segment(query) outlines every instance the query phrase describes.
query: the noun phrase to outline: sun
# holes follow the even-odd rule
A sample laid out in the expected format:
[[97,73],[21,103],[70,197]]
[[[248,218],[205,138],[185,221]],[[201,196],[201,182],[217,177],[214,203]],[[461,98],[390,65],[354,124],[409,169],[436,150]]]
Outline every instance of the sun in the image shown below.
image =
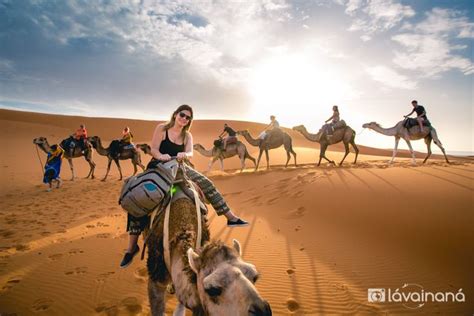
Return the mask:
[[248,89],[253,101],[250,116],[256,120],[261,121],[268,120],[269,115],[275,115],[280,118],[280,123],[288,125],[301,123],[301,116],[315,116],[320,118],[331,114],[331,106],[342,100],[347,98],[351,91],[350,87],[338,76],[337,67],[332,67],[327,63],[321,63],[315,58],[300,54],[278,56],[267,59],[254,67],[248,85]]

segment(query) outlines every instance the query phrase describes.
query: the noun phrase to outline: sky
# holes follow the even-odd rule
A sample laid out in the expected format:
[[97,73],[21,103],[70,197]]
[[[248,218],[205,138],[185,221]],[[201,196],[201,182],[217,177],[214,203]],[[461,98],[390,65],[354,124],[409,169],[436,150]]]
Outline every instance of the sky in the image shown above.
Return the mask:
[[[391,149],[394,139],[362,129],[362,123],[375,121],[386,127],[393,126],[412,110],[410,101],[415,99],[427,109],[428,116],[448,151],[474,151],[473,106],[474,56],[473,52],[474,18],[472,1],[440,0],[324,0],[302,1],[266,0],[244,1],[158,1],[0,0],[0,108],[62,114],[155,120],[166,119],[179,104],[193,105],[196,119],[225,119],[255,121],[268,124],[270,115],[274,115],[285,128],[304,123],[311,132],[316,132],[331,114],[332,105],[338,104],[343,119],[358,133],[356,143]],[[415,149],[425,150],[424,142],[414,142]]]

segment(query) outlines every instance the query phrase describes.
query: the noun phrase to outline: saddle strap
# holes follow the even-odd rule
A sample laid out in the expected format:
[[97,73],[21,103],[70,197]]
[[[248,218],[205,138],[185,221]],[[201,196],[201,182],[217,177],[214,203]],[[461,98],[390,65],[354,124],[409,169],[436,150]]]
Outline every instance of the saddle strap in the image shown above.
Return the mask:
[[[163,241],[164,261],[169,273],[171,274],[170,254],[169,243],[169,220],[171,205],[171,198],[170,201],[167,206],[165,212],[164,224],[163,233]],[[172,192],[170,192],[171,196],[172,199]]]

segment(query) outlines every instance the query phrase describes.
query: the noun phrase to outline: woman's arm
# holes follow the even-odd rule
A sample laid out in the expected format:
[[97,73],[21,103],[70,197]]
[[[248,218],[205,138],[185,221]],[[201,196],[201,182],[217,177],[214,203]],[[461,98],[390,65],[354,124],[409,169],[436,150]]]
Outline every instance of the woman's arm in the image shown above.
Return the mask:
[[410,113],[404,116],[404,117],[408,117],[415,112],[414,108]]
[[330,121],[334,118],[334,113],[330,118],[325,121],[325,123],[329,122]]
[[180,152],[176,155],[180,159],[185,159],[185,158],[189,159],[193,157],[193,138],[191,133],[189,132],[187,132],[185,139],[185,147],[184,152]]
[[151,155],[156,159],[161,160],[160,158],[163,154],[159,152],[159,148],[163,139],[164,131],[164,124],[159,124],[155,129],[151,143]]

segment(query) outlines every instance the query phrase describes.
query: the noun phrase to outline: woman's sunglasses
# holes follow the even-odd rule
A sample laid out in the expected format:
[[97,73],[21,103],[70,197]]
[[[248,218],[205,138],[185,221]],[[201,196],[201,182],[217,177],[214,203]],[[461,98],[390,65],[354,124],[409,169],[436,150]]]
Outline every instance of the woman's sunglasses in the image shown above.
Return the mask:
[[186,118],[187,121],[188,119],[188,121],[192,119],[192,116],[189,116],[183,112],[180,112],[179,115],[181,118]]

